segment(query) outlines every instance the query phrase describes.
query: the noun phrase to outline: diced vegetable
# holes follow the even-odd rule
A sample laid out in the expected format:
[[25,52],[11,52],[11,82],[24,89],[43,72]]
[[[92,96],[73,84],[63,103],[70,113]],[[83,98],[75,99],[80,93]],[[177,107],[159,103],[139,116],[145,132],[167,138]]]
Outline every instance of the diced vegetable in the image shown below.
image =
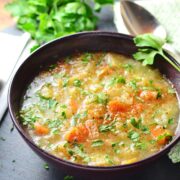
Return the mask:
[[129,104],[126,104],[116,100],[113,100],[109,102],[108,105],[108,109],[111,113],[115,114],[123,112],[127,112],[129,110],[130,106]]
[[68,142],[82,142],[86,140],[88,136],[88,131],[86,127],[87,126],[85,126],[81,124],[81,125],[76,126],[78,127],[73,127],[69,130],[70,131],[66,133],[65,138]]
[[156,91],[152,91],[144,90],[146,91],[142,91],[140,94],[140,97],[144,100],[146,101],[155,100],[157,99],[157,97],[161,96],[157,94],[159,93]]
[[40,135],[46,135],[50,132],[49,131],[48,127],[45,126],[40,124],[40,123],[37,122],[34,124],[35,134]]
[[168,130],[164,129],[160,126],[153,126],[150,130],[152,135],[157,141],[159,145],[163,145],[166,144],[170,139],[171,141],[172,136],[171,132]]
[[72,99],[70,101],[70,106],[72,110],[73,113],[75,114],[77,112],[78,108],[78,104],[76,100]]

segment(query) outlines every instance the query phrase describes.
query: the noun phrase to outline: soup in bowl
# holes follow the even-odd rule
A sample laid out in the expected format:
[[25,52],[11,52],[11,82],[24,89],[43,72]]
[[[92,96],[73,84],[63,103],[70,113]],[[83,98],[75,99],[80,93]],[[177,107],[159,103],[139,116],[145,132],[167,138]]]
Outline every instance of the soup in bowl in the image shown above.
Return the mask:
[[42,72],[35,78],[26,91],[20,112],[21,121],[27,130],[36,145],[48,152],[60,158],[76,163],[97,166],[108,166],[129,164],[143,159],[161,150],[173,137],[177,126],[178,106],[178,102],[175,91],[170,82],[160,74],[158,70],[143,66],[140,62],[135,61],[128,57],[118,54],[103,52],[99,53],[84,53],[64,58],[55,64],[51,65],[48,69]]
[[119,172],[141,166],[146,163],[158,157],[169,150],[178,140],[180,133],[178,118],[179,114],[178,94],[179,92],[179,73],[166,62],[161,59],[152,67],[144,66],[139,62],[133,60],[132,54],[137,50],[130,36],[113,33],[93,32],[91,33],[82,33],[59,39],[52,42],[39,49],[29,57],[19,69],[14,78],[11,85],[9,95],[9,106],[12,118],[18,130],[29,145],[42,157],[66,170],[80,170],[85,173],[110,172]]

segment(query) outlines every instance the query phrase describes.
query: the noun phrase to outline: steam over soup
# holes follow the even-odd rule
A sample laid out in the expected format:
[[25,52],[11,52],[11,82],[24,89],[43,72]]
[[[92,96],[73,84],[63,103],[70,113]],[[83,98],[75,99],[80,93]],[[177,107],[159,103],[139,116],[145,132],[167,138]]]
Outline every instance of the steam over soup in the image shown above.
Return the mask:
[[35,143],[44,150],[62,159],[76,163],[97,166],[108,166],[129,164],[143,159],[157,152],[165,146],[173,138],[177,124],[177,119],[179,110],[178,103],[175,91],[170,83],[156,70],[149,67],[142,66],[142,64],[122,55],[111,53],[82,53],[62,60],[37,76],[30,85],[24,97],[20,114],[23,124]]

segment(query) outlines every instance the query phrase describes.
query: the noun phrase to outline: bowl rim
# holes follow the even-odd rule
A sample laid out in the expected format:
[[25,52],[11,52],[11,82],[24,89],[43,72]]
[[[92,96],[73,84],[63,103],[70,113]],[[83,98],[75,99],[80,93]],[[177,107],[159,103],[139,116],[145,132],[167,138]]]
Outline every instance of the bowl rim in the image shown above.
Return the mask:
[[[49,153],[37,146],[27,134],[20,124],[18,124],[18,120],[14,111],[13,110],[12,105],[13,103],[11,97],[13,92],[12,91],[12,87],[15,82],[14,80],[17,75],[19,71],[29,59],[31,59],[33,55],[38,54],[41,49],[47,48],[47,47],[52,45],[55,43],[61,43],[61,41],[66,41],[66,40],[82,36],[98,36],[115,37],[123,39],[130,41],[132,41],[134,36],[124,34],[115,32],[98,31],[94,31],[88,32],[89,31],[85,32],[82,32],[58,38],[47,43],[40,47],[35,51],[28,56],[18,69],[15,74],[11,81],[9,88],[8,95],[8,106],[10,114],[10,116],[16,128],[20,134],[26,142],[28,144],[41,154],[47,158],[45,159],[50,159],[58,163],[60,163],[64,165],[84,170],[99,171],[104,171],[104,170],[108,171],[117,170],[128,169],[132,167],[142,165],[152,161],[152,160],[157,158],[169,151],[169,149],[175,145],[180,139],[180,132],[178,132],[171,142],[164,147],[159,151],[143,159],[133,163],[129,164],[122,165],[106,166],[97,166],[85,165],[71,162],[58,157]],[[173,60],[171,56],[169,57]],[[179,102],[179,97],[178,100]]]

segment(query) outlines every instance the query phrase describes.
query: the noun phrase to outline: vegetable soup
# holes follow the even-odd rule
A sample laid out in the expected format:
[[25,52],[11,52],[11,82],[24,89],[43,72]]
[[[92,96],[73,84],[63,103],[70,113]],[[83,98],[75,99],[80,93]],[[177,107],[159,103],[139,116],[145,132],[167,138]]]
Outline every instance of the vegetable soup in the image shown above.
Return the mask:
[[179,107],[176,95],[175,90],[167,79],[160,74],[158,70],[143,65],[139,62],[119,54],[98,52],[100,53],[83,53],[62,59],[56,64],[52,65],[38,75],[29,86],[25,94],[20,112],[22,122],[35,144],[47,152],[65,160],[76,163],[94,166],[108,166],[129,164],[143,159],[150,156],[159,151],[173,138],[177,125],[177,121],[179,113]]

